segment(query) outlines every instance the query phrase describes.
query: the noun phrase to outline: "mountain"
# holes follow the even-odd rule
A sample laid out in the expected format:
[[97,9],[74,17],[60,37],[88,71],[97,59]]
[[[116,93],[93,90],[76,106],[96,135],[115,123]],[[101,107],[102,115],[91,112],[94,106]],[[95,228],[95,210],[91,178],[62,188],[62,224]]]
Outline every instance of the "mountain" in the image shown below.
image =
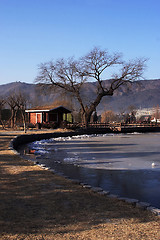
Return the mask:
[[[106,110],[110,109],[118,112],[122,110],[126,110],[131,104],[138,108],[145,108],[154,107],[160,104],[160,79],[156,80],[145,80],[134,82],[127,90],[124,86],[115,91],[113,96],[107,96],[103,98],[102,102],[98,105],[97,111],[100,113]],[[40,105],[45,105],[53,103],[56,99],[62,99],[62,95],[60,90],[55,92],[51,91],[49,93],[43,89],[42,91],[36,84],[31,84],[20,82],[15,82],[7,84],[0,85],[0,97],[7,97],[12,91],[18,92],[22,92],[26,95],[30,102],[30,104],[28,107]],[[96,82],[89,82],[85,84],[83,92],[86,93],[84,97],[86,96],[87,101],[94,99],[96,92]],[[107,87],[108,81],[104,81],[104,83]],[[73,102],[77,105],[77,103]]]
[[50,104],[51,103],[57,99],[58,96],[59,98],[59,93],[52,93],[48,94],[47,91],[46,91],[42,89],[37,85],[36,84],[32,84],[21,82],[11,82],[13,83],[3,84],[5,85],[0,85],[0,98],[5,98],[14,92],[18,93],[20,92],[22,93],[28,98],[29,102],[29,107],[40,105]]
[[116,111],[118,111],[122,109],[126,110],[128,106],[133,105],[137,108],[147,108],[154,107],[158,105],[160,105],[160,79],[156,79],[158,80],[146,80],[135,82],[133,83],[131,87],[127,90],[123,87],[116,92],[115,93],[113,97],[109,97],[107,100],[107,98],[102,101],[103,106],[106,106],[107,103],[107,107]]

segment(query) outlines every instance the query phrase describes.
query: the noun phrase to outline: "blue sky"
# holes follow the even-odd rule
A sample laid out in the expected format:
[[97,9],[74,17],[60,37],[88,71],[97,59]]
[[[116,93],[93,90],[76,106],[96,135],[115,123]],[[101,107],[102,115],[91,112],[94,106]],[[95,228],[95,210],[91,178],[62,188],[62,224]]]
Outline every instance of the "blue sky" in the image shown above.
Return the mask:
[[110,53],[117,52],[123,53],[124,59],[132,59],[138,57],[145,57],[149,59],[147,63],[148,68],[143,76],[147,79],[156,79],[160,78],[160,0],[0,0],[0,84],[18,81],[33,83],[38,71],[38,64],[63,57],[66,58],[72,56],[79,57],[84,55],[90,51],[93,47],[98,46],[103,49],[107,49]]

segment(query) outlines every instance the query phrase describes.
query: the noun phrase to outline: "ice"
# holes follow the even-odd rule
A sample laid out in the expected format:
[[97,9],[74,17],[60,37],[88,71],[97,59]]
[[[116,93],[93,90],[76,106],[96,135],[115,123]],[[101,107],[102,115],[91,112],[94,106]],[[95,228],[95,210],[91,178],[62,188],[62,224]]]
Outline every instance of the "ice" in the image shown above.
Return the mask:
[[75,160],[75,158],[64,158],[64,162],[74,162]]
[[37,155],[44,155],[49,153],[50,152],[43,149],[38,149],[40,150],[36,150],[35,153]]
[[[65,144],[56,145],[58,149],[66,151],[67,155],[67,158],[71,158],[68,161],[76,161],[75,164],[80,165],[84,167],[90,168],[120,170],[131,170],[146,169],[159,170],[160,164],[160,152],[159,143],[160,135],[156,135],[151,141],[152,135],[148,135],[136,133],[132,134],[113,134],[91,135],[81,135],[75,136],[71,138],[65,138]],[[152,164],[154,161],[154,169]],[[78,158],[75,160],[75,156]]]
[[35,141],[34,143],[30,144],[30,148],[36,150],[36,154],[42,154],[40,155],[48,154],[52,151],[54,151],[54,156],[56,157],[55,153],[59,154],[63,153],[66,157],[63,157],[64,162],[68,162],[83,166],[88,168],[107,169],[125,169],[129,170],[144,169],[160,170],[160,150],[159,146],[160,134],[156,133],[153,138],[153,134],[146,134],[136,133],[130,134],[104,134],[96,135],[98,134],[86,135],[87,134],[68,137],[64,137],[54,138],[47,140]]

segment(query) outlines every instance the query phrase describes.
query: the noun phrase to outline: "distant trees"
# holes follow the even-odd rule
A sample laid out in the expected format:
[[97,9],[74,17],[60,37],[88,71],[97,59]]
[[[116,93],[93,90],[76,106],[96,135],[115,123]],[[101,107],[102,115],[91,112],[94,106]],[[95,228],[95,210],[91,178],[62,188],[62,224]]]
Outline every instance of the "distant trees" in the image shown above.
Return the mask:
[[0,100],[0,122],[3,127],[2,116],[2,110],[5,103],[5,99],[1,97]]
[[17,98],[16,101],[18,110],[19,110],[22,117],[23,124],[24,128],[25,133],[26,131],[26,120],[25,113],[26,107],[28,100],[28,99],[25,95],[20,92],[17,94]]
[[[61,59],[54,62],[52,61],[40,64],[39,68],[39,72],[35,82],[42,83],[52,84],[57,90],[57,88],[69,93],[77,99],[79,103],[81,112],[81,116],[83,121],[87,127],[89,121],[93,112],[94,112],[104,96],[112,96],[115,91],[120,87],[127,84],[137,80],[141,79],[145,68],[146,59],[143,58],[139,59],[131,60],[127,62],[123,61],[121,54],[117,53],[109,54],[109,52],[105,50],[95,47],[89,53],[77,60],[73,58],[66,59]],[[95,81],[95,85],[96,89],[93,99],[89,99],[86,93],[85,85],[84,84],[88,81]],[[112,73],[113,69],[117,71],[111,75],[107,83],[103,81],[108,79],[106,77],[108,72]]]
[[14,128],[15,124],[16,114],[18,109],[17,106],[17,97],[15,92],[13,92],[7,97],[6,101],[9,106],[11,110],[11,116],[10,120],[11,124],[11,128]]
[[130,114],[135,116],[137,111],[137,107],[133,105],[129,105],[128,108],[128,110]]
[[24,131],[26,131],[26,127],[25,112],[26,107],[28,100],[27,96],[25,96],[25,94],[21,92],[16,93],[17,92],[14,92],[14,91],[10,93],[6,100],[6,103],[10,106],[11,112],[10,123],[11,121],[11,128],[14,128],[15,126],[16,121],[17,117],[17,113],[19,112],[22,118],[23,125],[24,127]]
[[137,110],[136,106],[132,105],[128,106],[128,112],[125,116],[125,123],[136,123],[136,114]]
[[106,122],[107,123],[112,122],[117,120],[117,116],[112,110],[108,110],[108,111],[103,112],[101,116],[101,122]]

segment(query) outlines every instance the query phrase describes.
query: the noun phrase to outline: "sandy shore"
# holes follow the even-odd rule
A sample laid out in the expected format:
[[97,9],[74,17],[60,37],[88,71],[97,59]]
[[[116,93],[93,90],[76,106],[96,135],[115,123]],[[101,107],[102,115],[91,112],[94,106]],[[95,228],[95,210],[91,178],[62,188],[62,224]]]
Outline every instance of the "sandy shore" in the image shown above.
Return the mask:
[[43,170],[31,162],[27,161],[16,155],[8,148],[11,140],[15,136],[23,133],[15,132],[0,131],[0,220],[0,239],[36,239],[40,240],[59,239],[110,239],[128,239],[160,240],[160,218],[147,211],[136,208],[129,204],[113,199],[104,196],[100,196],[93,192],[73,183],[46,170]]

